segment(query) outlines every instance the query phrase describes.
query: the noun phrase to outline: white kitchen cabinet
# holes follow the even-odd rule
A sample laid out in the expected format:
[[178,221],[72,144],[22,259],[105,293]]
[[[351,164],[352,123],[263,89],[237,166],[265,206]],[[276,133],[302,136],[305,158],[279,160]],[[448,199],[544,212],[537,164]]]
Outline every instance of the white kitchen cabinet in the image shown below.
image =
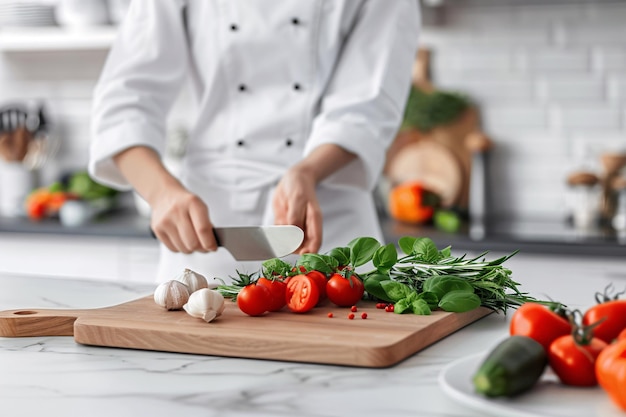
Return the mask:
[[61,277],[155,284],[158,258],[158,243],[154,240],[142,238],[114,237],[99,237],[75,235],[15,233],[0,233],[0,273],[11,274]]

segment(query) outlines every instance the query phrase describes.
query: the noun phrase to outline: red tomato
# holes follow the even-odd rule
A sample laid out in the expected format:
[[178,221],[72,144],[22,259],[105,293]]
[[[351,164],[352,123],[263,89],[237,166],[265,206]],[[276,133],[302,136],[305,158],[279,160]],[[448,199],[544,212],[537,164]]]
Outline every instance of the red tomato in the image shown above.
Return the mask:
[[286,303],[285,297],[286,287],[285,282],[278,280],[272,280],[262,277],[258,279],[257,284],[266,287],[269,291],[271,295],[271,301],[268,310],[269,312],[277,311],[284,307]]
[[601,339],[607,343],[611,343],[619,334],[622,330],[626,328],[626,300],[613,300],[595,305],[585,312],[583,319],[583,325],[587,326],[602,320],[598,325],[594,327],[593,332],[594,337]]
[[560,336],[571,334],[572,329],[568,320],[547,308],[546,306],[536,303],[527,302],[518,308],[512,316],[509,328],[511,335],[520,335],[529,337],[540,343],[548,353],[551,343]]
[[272,300],[270,291],[264,286],[253,283],[245,286],[241,290],[237,296],[237,304],[241,311],[251,316],[259,316],[268,311]]
[[291,277],[287,284],[286,295],[286,304],[291,311],[298,313],[303,313],[312,309],[317,303],[319,299],[319,291],[317,286],[313,279],[305,275],[298,275]]
[[335,272],[329,279],[326,286],[326,292],[329,300],[338,306],[345,307],[349,307],[354,305],[362,298],[364,291],[364,287],[362,281],[354,274],[347,278]]
[[309,277],[313,279],[318,288],[319,292],[319,302],[325,299],[327,295],[326,292],[327,279],[325,274],[319,271],[313,270],[305,274]]
[[550,346],[548,354],[550,367],[553,369],[563,384],[574,386],[593,386],[597,385],[597,380],[595,370],[595,365],[596,359],[600,353],[607,345],[603,340],[594,337],[586,344],[579,344],[571,334],[557,338]]
[[606,391],[613,402],[624,411],[626,411],[626,340],[622,340],[612,344],[603,350],[598,357],[596,361],[596,375],[600,386]]

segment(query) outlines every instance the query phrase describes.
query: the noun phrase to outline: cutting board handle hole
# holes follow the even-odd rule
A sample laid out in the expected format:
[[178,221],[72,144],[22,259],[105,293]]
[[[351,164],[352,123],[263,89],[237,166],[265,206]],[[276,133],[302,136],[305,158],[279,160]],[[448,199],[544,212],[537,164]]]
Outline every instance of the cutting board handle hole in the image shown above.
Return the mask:
[[17,311],[12,314],[19,315],[30,315],[37,314],[37,311]]

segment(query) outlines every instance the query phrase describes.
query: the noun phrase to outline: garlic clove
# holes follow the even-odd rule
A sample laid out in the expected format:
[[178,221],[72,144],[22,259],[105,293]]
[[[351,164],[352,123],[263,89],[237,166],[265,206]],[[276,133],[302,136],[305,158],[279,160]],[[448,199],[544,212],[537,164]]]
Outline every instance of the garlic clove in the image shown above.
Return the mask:
[[208,283],[206,278],[202,275],[190,269],[185,268],[182,273],[177,276],[175,280],[179,281],[186,285],[189,289],[189,292],[192,293],[200,289],[208,287]]
[[179,281],[172,280],[160,284],[156,289],[154,293],[154,299],[157,304],[169,310],[179,310],[187,303],[190,295],[188,287]]
[[188,314],[194,317],[203,319],[207,322],[209,322],[221,315],[225,308],[224,297],[219,292],[206,288],[201,288],[190,295],[189,299],[183,308]]
[[218,316],[217,312],[214,310],[210,310],[206,312],[205,313],[201,318],[207,322],[210,322]]

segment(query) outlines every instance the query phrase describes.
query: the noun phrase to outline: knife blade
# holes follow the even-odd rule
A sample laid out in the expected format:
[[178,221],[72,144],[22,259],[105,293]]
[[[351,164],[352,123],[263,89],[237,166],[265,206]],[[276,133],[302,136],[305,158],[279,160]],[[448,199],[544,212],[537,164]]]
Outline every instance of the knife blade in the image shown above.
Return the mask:
[[243,261],[264,260],[283,257],[293,253],[302,243],[304,236],[304,232],[299,227],[291,225],[274,225],[268,226],[228,227],[215,227],[214,232],[218,245],[227,249],[236,260]]
[[[284,257],[294,252],[302,243],[304,236],[303,230],[296,226],[290,225],[273,225],[269,226],[215,227],[214,234],[218,245],[228,250],[237,261],[253,261]],[[154,232],[150,229],[151,237],[156,238]]]

